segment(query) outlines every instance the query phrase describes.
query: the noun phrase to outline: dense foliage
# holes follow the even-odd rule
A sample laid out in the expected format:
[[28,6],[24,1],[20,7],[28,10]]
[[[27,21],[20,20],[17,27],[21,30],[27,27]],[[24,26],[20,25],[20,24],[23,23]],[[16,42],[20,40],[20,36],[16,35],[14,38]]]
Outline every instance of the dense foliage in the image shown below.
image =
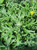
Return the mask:
[[[27,46],[34,46],[34,45],[37,45],[37,2],[35,0],[31,0],[31,1],[27,0],[25,2],[24,0],[0,0],[0,43],[2,43],[0,44],[0,49],[1,47],[6,47],[4,48],[5,50],[11,50],[12,49],[12,50],[17,50],[17,47],[22,45],[27,45]],[[2,46],[1,45],[2,44]],[[10,48],[12,48],[10,49]],[[0,50],[1,50],[1,49]]]

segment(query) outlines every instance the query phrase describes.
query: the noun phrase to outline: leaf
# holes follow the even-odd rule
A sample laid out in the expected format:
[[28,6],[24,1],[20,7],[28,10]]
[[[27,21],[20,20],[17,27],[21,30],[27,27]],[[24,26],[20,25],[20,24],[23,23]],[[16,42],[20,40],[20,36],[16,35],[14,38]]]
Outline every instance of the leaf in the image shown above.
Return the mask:
[[0,3],[3,3],[4,0],[0,0]]

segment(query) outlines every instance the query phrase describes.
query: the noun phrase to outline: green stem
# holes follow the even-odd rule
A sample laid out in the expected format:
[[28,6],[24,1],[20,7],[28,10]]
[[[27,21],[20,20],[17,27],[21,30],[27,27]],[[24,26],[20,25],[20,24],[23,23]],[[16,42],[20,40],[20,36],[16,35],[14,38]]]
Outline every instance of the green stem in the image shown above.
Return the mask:
[[10,50],[10,47],[8,45],[7,50]]

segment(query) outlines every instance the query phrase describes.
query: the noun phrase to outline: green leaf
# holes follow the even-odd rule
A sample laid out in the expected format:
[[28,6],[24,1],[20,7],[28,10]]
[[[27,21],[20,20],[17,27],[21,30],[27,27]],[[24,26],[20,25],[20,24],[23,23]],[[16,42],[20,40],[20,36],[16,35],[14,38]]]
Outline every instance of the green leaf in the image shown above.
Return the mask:
[[0,3],[3,3],[4,0],[0,0]]

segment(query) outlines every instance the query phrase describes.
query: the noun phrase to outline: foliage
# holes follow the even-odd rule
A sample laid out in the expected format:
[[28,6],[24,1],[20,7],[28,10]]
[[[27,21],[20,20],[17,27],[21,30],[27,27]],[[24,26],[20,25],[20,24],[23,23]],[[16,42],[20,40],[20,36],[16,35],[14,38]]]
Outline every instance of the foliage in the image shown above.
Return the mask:
[[[3,0],[0,0],[0,40],[2,44],[3,44],[2,47],[5,47],[4,50],[11,50],[10,48],[12,48],[13,50],[17,50],[17,47],[21,45],[35,46],[34,45],[37,45],[37,2],[35,1],[34,3],[33,0],[30,1],[27,1],[28,0],[24,1],[24,0],[21,1],[21,0],[20,1],[16,0],[15,2],[14,0],[4,0],[4,1]],[[32,11],[32,16],[30,12]],[[34,14],[33,14],[34,11]],[[1,47],[1,45],[0,46]],[[3,46],[3,45],[5,45]],[[1,50],[1,49],[0,49]]]

